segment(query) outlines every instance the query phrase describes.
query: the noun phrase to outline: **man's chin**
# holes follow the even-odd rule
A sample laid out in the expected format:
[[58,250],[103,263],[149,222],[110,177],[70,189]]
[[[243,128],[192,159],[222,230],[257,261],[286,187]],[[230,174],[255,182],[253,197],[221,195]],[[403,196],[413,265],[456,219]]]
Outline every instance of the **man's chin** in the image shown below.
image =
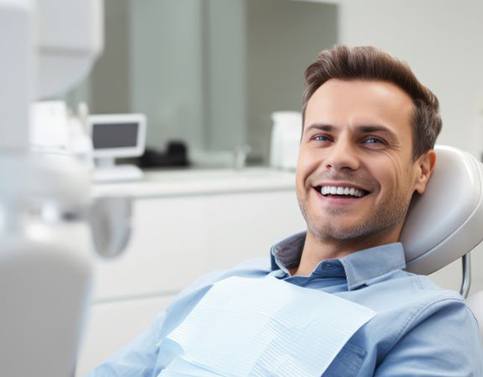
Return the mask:
[[355,224],[347,225],[327,224],[327,225],[314,229],[310,229],[311,233],[318,239],[322,241],[327,241],[332,240],[337,241],[345,241],[352,240],[368,236],[372,232],[367,226],[367,224]]

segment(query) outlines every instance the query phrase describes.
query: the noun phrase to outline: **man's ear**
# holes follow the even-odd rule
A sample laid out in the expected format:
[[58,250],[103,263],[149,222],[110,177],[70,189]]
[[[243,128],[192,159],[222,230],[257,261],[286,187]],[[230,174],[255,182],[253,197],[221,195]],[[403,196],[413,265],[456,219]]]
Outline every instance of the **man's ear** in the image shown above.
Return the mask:
[[432,149],[423,154],[417,159],[415,163],[417,168],[415,179],[415,191],[419,193],[419,194],[423,194],[429,181],[431,175],[434,169],[436,161],[436,152]]

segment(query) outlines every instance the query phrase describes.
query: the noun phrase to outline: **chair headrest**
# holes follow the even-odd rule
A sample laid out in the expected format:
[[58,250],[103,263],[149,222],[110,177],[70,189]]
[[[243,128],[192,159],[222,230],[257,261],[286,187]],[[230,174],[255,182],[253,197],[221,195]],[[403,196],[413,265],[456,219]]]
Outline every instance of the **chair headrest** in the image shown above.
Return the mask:
[[407,270],[419,274],[430,274],[468,253],[483,240],[483,186],[483,165],[474,157],[470,154],[449,146],[437,146],[435,149],[437,157],[434,171],[424,194],[413,199],[401,236],[401,241],[404,246],[406,254]]

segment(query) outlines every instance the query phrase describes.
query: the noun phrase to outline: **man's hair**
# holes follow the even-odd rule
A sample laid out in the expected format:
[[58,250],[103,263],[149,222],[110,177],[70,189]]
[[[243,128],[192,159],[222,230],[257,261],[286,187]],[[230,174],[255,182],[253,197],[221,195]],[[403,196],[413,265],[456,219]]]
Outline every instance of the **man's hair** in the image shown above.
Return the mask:
[[385,52],[370,46],[351,47],[343,46],[337,46],[331,49],[321,51],[315,61],[305,70],[305,88],[303,100],[303,112],[304,118],[308,101],[317,89],[329,79],[382,81],[391,83],[397,86],[410,96],[414,105],[414,111],[412,119],[413,159],[415,159],[434,147],[435,141],[440,132],[442,125],[439,109],[439,102],[436,96],[426,87],[420,83],[408,65]]

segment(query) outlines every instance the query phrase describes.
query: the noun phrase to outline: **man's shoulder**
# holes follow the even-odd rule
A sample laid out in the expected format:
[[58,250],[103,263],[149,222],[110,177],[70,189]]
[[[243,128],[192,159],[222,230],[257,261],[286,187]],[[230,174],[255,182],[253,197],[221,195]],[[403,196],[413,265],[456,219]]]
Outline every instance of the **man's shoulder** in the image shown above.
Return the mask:
[[179,293],[168,307],[166,311],[162,328],[161,334],[166,334],[180,324],[184,319],[214,285],[218,282],[233,276],[248,277],[262,277],[267,275],[270,271],[270,264],[268,258],[263,259],[257,259],[249,260],[229,269],[211,272],[202,276],[186,288]]
[[400,271],[397,278],[391,279],[387,286],[381,290],[378,302],[380,306],[376,310],[381,317],[392,318],[390,322],[401,326],[400,335],[407,333],[429,321],[432,329],[439,329],[440,334],[453,334],[458,331],[465,331],[469,334],[478,333],[476,319],[463,298],[458,292],[440,287],[428,276],[414,274],[404,271]]
[[[388,364],[397,369],[403,364],[399,358],[403,358],[410,354],[413,360],[420,360],[422,365],[431,366],[432,353],[438,353],[437,361],[447,357],[442,355],[461,355],[462,352],[471,356],[464,356],[465,360],[473,366],[472,358],[482,355],[479,343],[477,322],[467,306],[463,297],[455,291],[442,288],[433,282],[430,277],[410,273],[403,270],[394,272],[377,282],[372,282],[359,290],[357,301],[373,309],[377,314],[366,326],[360,337],[370,335],[370,339],[377,344],[377,354],[379,359],[384,360],[384,368],[388,368]],[[482,368],[479,364],[473,368]],[[368,340],[361,340],[362,345]]]
[[[456,316],[461,320],[464,318],[471,322],[477,322],[473,314],[467,305],[465,300],[459,293],[454,290],[443,288],[439,286],[427,276],[417,275],[410,274],[409,278],[414,280],[416,288],[411,291],[415,304],[414,321],[418,322],[440,315],[440,317],[448,319],[449,317]],[[449,326],[446,320],[443,326]]]
[[233,276],[249,277],[253,277],[253,278],[266,276],[271,271],[270,264],[270,260],[267,258],[254,258],[240,263],[234,267],[228,269],[213,271],[200,277],[186,288],[179,294],[178,298],[194,294],[197,292],[209,290],[215,283]]
[[465,306],[464,298],[455,291],[442,288],[433,282],[429,277],[422,275],[418,275],[402,270],[397,270],[383,277],[369,281],[366,287],[359,293],[360,299],[364,301],[374,310],[379,313],[390,311],[401,311],[410,315],[430,309],[436,310],[445,306],[452,305]]
[[270,264],[270,260],[267,258],[255,258],[240,263],[233,267],[223,270],[215,271],[202,277],[197,281],[192,286],[209,285],[213,284],[218,281],[234,276],[257,277],[261,277],[266,275],[271,272]]
[[408,291],[408,294],[413,295],[417,299],[428,301],[434,301],[436,302],[449,300],[464,303],[464,299],[459,293],[454,290],[443,288],[437,284],[429,277],[425,275],[420,275],[404,271],[401,272],[406,275],[406,279],[412,283],[405,286]]

